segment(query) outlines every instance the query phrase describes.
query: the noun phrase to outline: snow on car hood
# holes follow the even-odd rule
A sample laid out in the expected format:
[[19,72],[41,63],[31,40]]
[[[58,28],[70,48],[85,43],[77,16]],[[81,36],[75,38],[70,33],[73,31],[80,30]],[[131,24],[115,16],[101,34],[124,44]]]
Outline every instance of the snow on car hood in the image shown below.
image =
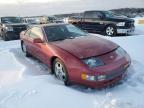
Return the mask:
[[52,44],[62,49],[63,49],[76,56],[79,58],[88,58],[88,57],[101,55],[111,51],[117,48],[119,46],[114,43],[105,39],[95,36],[82,36],[84,37],[80,37],[73,39],[68,39],[61,41],[52,42]]

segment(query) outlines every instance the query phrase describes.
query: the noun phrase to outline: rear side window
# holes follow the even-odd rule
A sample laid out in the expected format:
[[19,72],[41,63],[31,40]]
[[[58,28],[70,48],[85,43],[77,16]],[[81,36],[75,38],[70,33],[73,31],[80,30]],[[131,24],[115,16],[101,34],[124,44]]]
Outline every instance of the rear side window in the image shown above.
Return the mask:
[[104,15],[100,12],[86,12],[85,14],[85,18],[88,19],[94,18],[95,19],[101,19],[103,16]]
[[43,39],[43,35],[42,31],[40,27],[34,27],[31,29],[30,36],[31,38],[36,39],[34,38],[39,38]]

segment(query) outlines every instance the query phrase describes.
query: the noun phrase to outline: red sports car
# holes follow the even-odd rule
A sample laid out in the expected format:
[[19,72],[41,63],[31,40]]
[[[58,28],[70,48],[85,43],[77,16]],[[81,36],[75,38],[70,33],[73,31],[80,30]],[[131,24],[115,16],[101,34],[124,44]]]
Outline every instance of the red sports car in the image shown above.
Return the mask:
[[21,32],[20,36],[21,38],[21,47],[26,56],[33,56],[35,57],[44,63],[48,65],[51,70],[59,80],[63,81],[65,85],[76,84],[84,85],[88,87],[95,88],[104,87],[119,81],[126,72],[126,69],[129,67],[130,63],[130,58],[126,51],[116,44],[108,40],[101,38],[97,36],[92,36],[84,31],[70,24],[49,24],[45,25],[34,26],[25,31]]

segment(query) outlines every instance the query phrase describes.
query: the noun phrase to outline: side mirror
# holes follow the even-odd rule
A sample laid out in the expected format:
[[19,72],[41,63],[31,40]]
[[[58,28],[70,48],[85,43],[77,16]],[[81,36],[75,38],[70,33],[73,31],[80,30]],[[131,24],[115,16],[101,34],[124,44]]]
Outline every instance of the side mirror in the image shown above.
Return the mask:
[[43,43],[45,41],[41,40],[43,39],[37,38],[32,40],[34,41],[32,42],[37,43]]

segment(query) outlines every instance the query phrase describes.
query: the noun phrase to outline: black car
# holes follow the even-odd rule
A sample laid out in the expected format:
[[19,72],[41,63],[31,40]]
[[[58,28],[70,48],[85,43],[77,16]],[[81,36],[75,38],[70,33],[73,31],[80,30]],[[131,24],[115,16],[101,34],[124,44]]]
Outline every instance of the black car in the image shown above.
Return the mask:
[[21,17],[1,17],[0,20],[0,36],[6,41],[11,40],[15,40],[20,38],[19,33],[20,35],[20,32],[27,29],[27,24],[24,23]]
[[129,34],[129,33],[134,31],[135,30],[134,21],[134,20],[124,16],[120,15],[118,15],[110,11],[87,11],[83,13],[82,14],[79,18],[78,16],[76,17],[70,17],[68,20],[68,22],[73,24],[83,29],[88,31],[89,32],[95,33],[96,32],[100,32],[106,35],[111,36],[118,34]]

